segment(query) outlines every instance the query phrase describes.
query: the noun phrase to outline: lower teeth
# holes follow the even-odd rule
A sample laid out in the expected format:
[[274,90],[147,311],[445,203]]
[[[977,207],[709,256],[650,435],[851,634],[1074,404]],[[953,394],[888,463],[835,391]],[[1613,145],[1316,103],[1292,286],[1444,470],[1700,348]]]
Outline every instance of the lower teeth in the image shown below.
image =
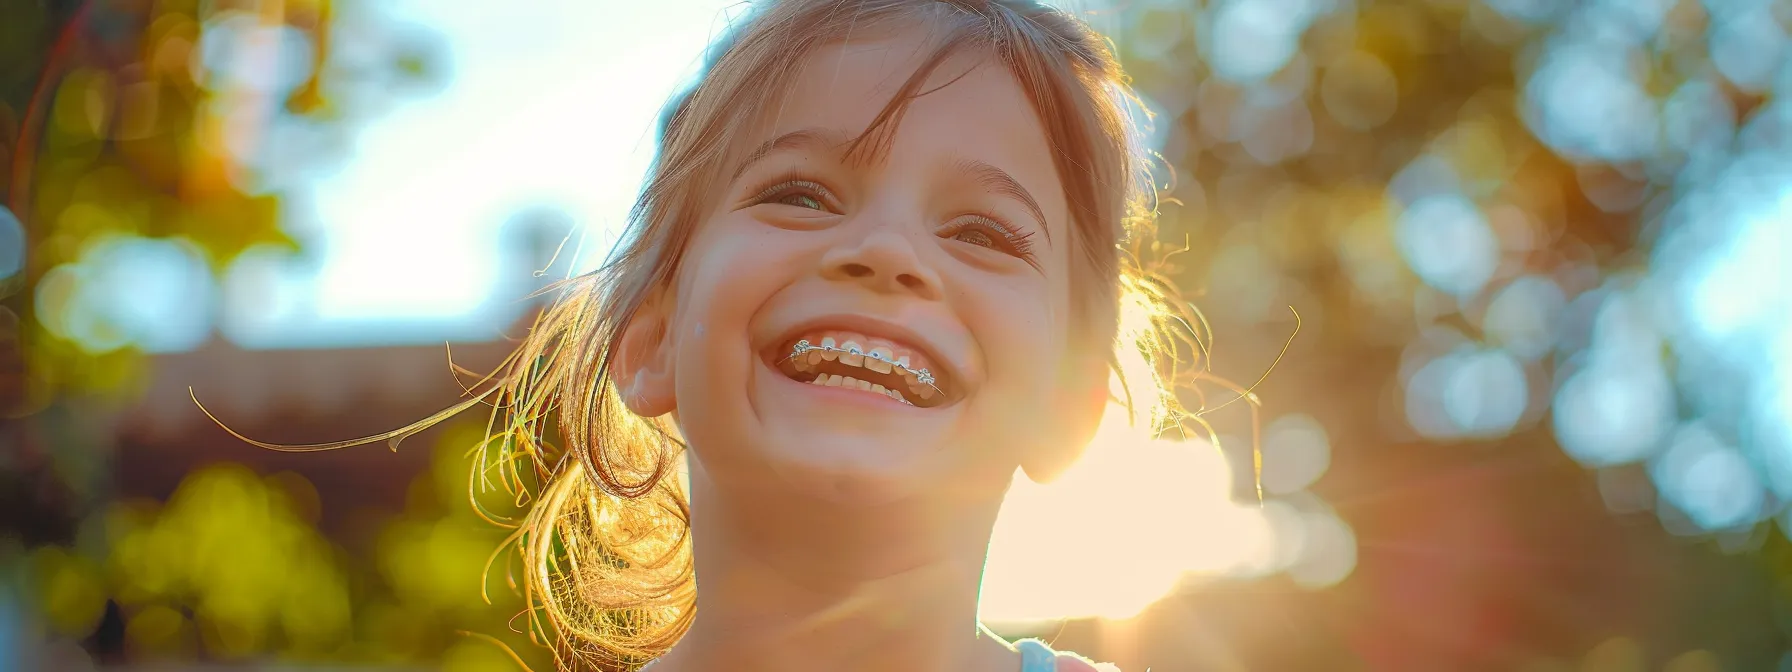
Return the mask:
[[870,383],[853,378],[835,375],[821,374],[808,382],[813,385],[829,387],[839,387],[877,393],[890,398],[906,405],[914,405],[896,391],[887,389],[877,389]]

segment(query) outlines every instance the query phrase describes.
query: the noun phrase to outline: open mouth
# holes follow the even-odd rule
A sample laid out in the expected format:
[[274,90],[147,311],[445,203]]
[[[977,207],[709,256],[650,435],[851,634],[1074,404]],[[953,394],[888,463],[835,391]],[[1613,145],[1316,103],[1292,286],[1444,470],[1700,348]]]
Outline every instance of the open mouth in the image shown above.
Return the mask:
[[946,377],[940,367],[919,349],[891,340],[843,330],[825,330],[806,334],[784,343],[775,367],[792,380],[820,386],[855,389],[884,396],[896,402],[923,408],[935,407],[946,403],[950,397]]

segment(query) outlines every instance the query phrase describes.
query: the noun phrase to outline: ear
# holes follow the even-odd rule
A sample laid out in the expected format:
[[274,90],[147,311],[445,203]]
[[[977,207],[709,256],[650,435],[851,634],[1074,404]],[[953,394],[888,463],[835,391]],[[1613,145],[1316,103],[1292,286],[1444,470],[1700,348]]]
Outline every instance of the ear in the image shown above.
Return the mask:
[[626,406],[634,413],[643,417],[657,417],[673,411],[676,406],[673,346],[668,327],[671,317],[664,301],[651,299],[640,307],[624,327],[611,358],[609,370],[611,379]]
[[1109,402],[1109,370],[1106,362],[1096,358],[1091,362],[1083,362],[1068,368],[1052,400],[1051,431],[1045,434],[1049,438],[1024,458],[1021,466],[1031,480],[1042,483],[1055,479],[1079,457],[1092,439]]

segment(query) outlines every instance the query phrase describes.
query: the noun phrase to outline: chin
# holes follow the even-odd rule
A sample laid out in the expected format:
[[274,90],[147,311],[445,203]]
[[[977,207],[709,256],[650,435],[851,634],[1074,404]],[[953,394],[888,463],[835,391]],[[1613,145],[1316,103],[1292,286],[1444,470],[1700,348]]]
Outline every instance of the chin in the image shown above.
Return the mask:
[[765,451],[768,465],[790,491],[800,496],[837,504],[855,506],[880,506],[915,497],[936,489],[948,466],[930,451],[924,453],[909,446],[895,445],[884,437],[842,437],[832,439],[782,443]]
[[797,382],[769,368],[762,368],[751,383],[751,413],[757,416],[743,448],[754,454],[794,495],[852,507],[884,505],[938,490],[942,480],[951,480],[953,473],[970,465],[962,463],[963,453],[948,448],[965,406],[963,402],[932,408],[909,407],[871,393],[828,388]]

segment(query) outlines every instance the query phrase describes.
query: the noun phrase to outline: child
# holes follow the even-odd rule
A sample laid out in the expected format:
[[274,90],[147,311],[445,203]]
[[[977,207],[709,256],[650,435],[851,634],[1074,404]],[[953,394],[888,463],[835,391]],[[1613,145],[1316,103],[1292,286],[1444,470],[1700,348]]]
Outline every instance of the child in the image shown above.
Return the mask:
[[[1032,641],[1009,645],[978,624],[978,586],[993,523],[1015,468],[1048,479],[1077,458],[1108,402],[1116,347],[1163,349],[1163,330],[1119,331],[1121,306],[1171,322],[1164,291],[1121,246],[1149,222],[1148,185],[1127,116],[1124,77],[1103,39],[1070,15],[1025,0],[768,0],[716,48],[706,72],[664,123],[661,151],[625,236],[601,271],[567,281],[510,362],[496,391],[493,431],[476,468],[497,468],[531,505],[516,534],[537,622],[569,667],[667,672],[769,670],[1083,671],[1095,666]],[[1065,539],[1061,551],[1098,561],[1103,552]]]

